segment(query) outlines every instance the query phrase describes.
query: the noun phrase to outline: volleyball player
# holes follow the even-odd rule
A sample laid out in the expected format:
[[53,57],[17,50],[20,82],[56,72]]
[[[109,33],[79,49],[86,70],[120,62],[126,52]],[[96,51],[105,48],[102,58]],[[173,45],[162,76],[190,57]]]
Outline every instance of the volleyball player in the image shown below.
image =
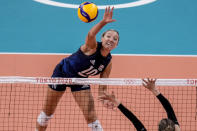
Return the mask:
[[[164,108],[167,114],[168,118],[163,118],[159,123],[158,127],[158,131],[180,131],[179,123],[178,122],[173,109],[170,103],[160,92],[156,87],[155,85],[156,79],[150,79],[148,78],[147,80],[143,79],[143,86],[151,91],[157,98],[160,102]],[[108,105],[107,103],[107,108],[109,108],[113,109],[114,107],[118,107],[118,108],[133,124],[137,130],[138,131],[146,131],[146,129],[139,119],[118,100],[115,97],[113,91],[112,94],[109,94],[105,92],[103,96],[99,96],[99,100],[109,100]]]
[[[119,39],[119,33],[114,30],[109,30],[103,33],[101,38],[101,42],[96,42],[96,36],[99,31],[107,24],[116,21],[112,19],[113,13],[113,8],[107,7],[103,16],[103,19],[92,28],[88,33],[85,43],[79,48],[77,52],[74,53],[70,56],[64,59],[58,64],[54,70],[52,77],[76,78],[86,78],[89,76],[100,74],[100,78],[108,78],[110,74],[112,67],[111,56],[110,52],[118,45]],[[89,127],[94,131],[103,131],[102,127],[97,117],[95,110],[93,97],[89,85],[70,85],[71,90],[74,98],[82,112]],[[66,89],[66,85],[50,85],[47,91],[47,94],[44,106],[42,110],[37,119],[36,131],[45,131],[47,127],[49,120],[52,118],[58,103],[60,99],[64,93]],[[107,87],[105,86],[99,86],[99,95],[103,95]]]

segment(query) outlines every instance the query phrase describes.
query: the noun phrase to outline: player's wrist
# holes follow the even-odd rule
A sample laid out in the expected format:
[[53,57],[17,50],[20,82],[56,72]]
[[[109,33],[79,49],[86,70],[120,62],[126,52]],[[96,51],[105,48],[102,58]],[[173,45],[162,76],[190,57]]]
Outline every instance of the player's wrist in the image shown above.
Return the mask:
[[115,106],[117,107],[122,103],[116,99],[114,101]]
[[150,91],[156,96],[157,96],[161,93],[160,92],[157,88],[155,88]]
[[100,24],[104,26],[105,25],[108,23],[104,20],[106,19],[102,19],[100,22]]

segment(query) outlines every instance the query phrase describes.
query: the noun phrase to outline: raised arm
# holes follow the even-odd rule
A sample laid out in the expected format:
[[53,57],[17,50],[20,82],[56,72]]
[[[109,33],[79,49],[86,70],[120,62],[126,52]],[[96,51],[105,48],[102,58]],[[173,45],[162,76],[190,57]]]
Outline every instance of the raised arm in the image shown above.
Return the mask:
[[97,33],[107,24],[115,21],[116,20],[112,19],[113,13],[113,9],[115,8],[106,7],[105,12],[103,16],[103,19],[98,23],[94,26],[92,27],[88,33],[87,38],[86,36],[86,41],[84,45],[82,45],[81,50],[84,51],[90,50],[92,49],[96,49],[97,45],[96,38]]
[[175,124],[175,128],[176,130],[174,131],[180,131],[179,123],[178,122],[176,116],[172,107],[170,103],[160,92],[156,87],[155,85],[156,79],[150,79],[148,78],[147,80],[143,79],[143,86],[151,91],[158,99],[164,108],[167,114],[168,118],[168,119],[172,120]]

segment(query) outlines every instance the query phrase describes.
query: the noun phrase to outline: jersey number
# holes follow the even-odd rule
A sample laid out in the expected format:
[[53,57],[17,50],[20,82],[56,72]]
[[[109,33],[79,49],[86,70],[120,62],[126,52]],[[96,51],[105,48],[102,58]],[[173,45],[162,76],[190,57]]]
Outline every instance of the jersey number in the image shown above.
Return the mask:
[[95,70],[93,66],[90,66],[89,68],[83,71],[79,72],[78,71],[78,75],[85,77],[88,77],[90,74],[92,76],[98,73],[98,70],[96,68]]

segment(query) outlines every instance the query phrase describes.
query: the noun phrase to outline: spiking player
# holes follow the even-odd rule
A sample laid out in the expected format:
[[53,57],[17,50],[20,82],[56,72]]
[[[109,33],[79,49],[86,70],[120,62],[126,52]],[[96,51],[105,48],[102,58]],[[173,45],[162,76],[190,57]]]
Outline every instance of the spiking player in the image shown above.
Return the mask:
[[[113,8],[107,7],[104,14],[103,19],[90,30],[86,38],[85,44],[82,45],[78,51],[74,53],[70,56],[64,59],[58,64],[54,70],[52,77],[74,78],[78,77],[79,78],[86,78],[89,76],[100,74],[100,78],[108,78],[110,74],[112,66],[111,58],[112,58],[110,53],[112,49],[113,49],[118,45],[119,39],[119,33],[114,30],[109,30],[103,33],[100,43],[96,41],[96,36],[99,31],[107,24],[116,21],[112,19],[113,13]],[[91,93],[89,85],[70,85],[71,90],[74,98],[81,110],[89,127],[94,131],[103,131],[102,127],[97,117],[95,110],[93,97]],[[37,119],[36,131],[45,131],[47,127],[49,120],[52,118],[58,103],[60,99],[64,93],[68,85],[49,85],[45,102],[44,106],[42,110]],[[106,86],[99,86],[99,95],[103,95],[105,90],[106,90]]]

